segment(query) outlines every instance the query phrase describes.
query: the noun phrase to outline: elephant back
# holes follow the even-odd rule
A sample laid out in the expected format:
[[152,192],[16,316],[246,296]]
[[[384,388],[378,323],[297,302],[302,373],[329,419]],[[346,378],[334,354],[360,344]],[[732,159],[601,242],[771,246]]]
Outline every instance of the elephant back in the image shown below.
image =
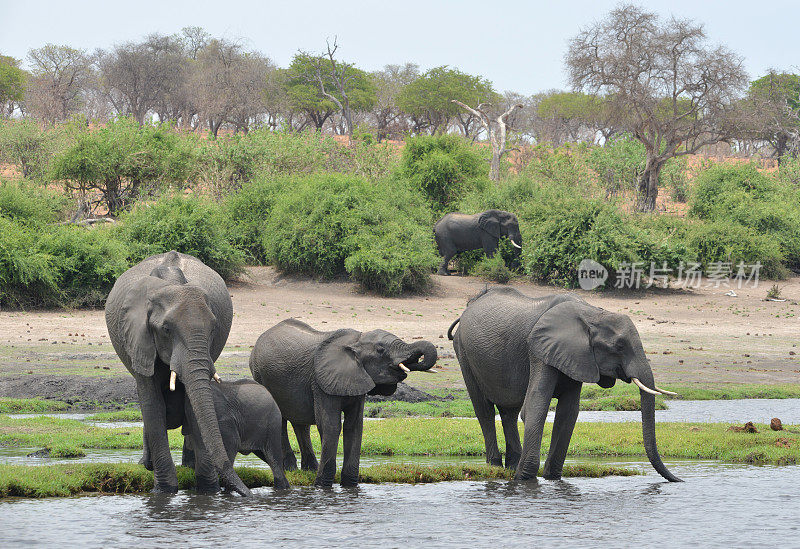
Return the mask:
[[314,354],[317,348],[330,333],[315,330],[306,324],[294,319],[282,321],[265,332],[259,337],[252,351],[249,364],[254,379],[268,390],[277,403],[284,417],[291,421],[304,424],[315,424],[313,405]]

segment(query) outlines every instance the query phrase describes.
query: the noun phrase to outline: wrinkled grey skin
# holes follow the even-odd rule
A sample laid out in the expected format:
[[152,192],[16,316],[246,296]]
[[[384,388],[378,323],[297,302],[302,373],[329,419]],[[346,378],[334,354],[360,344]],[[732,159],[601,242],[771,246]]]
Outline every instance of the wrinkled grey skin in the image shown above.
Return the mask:
[[[212,392],[220,430],[229,461],[233,464],[237,453],[248,454],[253,453],[268,464],[272,470],[275,489],[288,489],[289,485],[284,472],[281,449],[281,413],[276,403],[266,388],[252,380],[240,380],[233,382],[212,383]],[[219,478],[208,453],[202,443],[197,422],[189,402],[186,402],[186,420],[183,426],[185,441],[183,465],[194,467],[198,492],[213,493],[219,491]]]
[[439,254],[443,256],[443,260],[439,267],[438,274],[443,275],[449,275],[447,268],[450,261],[457,253],[469,250],[483,249],[487,257],[493,257],[501,237],[505,236],[518,246],[523,245],[518,220],[514,214],[500,210],[493,209],[473,215],[457,213],[449,213],[443,216],[434,226],[434,232]]
[[198,430],[214,468],[228,487],[243,495],[249,495],[250,491],[237,476],[226,453],[215,411],[211,387],[214,365],[226,342],[232,321],[232,303],[224,281],[219,275],[196,258],[172,251],[147,258],[121,275],[110,292],[106,305],[106,322],[111,341],[122,362],[135,378],[143,418],[145,451],[143,461],[153,467],[155,481],[154,492],[177,492],[177,477],[167,438],[167,429],[180,426],[184,415],[184,391],[168,391],[170,371],[175,371],[197,418]]
[[[636,328],[627,316],[609,312],[591,305],[571,294],[552,295],[533,299],[512,288],[494,288],[485,291],[469,301],[467,308],[448,330],[485,440],[487,464],[502,465],[495,430],[495,407],[499,410],[506,441],[506,468],[516,469],[516,479],[535,479],[539,470],[542,433],[551,398],[558,398],[550,447],[542,475],[549,479],[560,479],[569,443],[578,414],[581,383],[597,383],[603,387],[612,387],[618,378],[629,383],[635,376],[647,387],[654,389],[654,379]],[[655,435],[655,403],[653,395],[640,390],[643,438],[649,460],[658,473],[669,481],[679,481],[663,464],[657,451]],[[517,422],[520,411],[524,425],[524,445],[520,445]],[[458,330],[453,337],[453,330],[459,322]]]
[[[283,417],[282,444],[285,468],[290,471],[298,466],[289,442],[286,421],[291,422],[297,437],[301,452],[301,467],[306,470],[317,470],[316,485],[331,486],[335,476],[338,441],[342,430],[344,454],[341,481],[344,486],[356,485],[358,480],[365,394],[391,395],[408,375],[398,366],[402,363],[411,370],[428,370],[435,364],[437,357],[435,346],[426,340],[408,344],[382,329],[364,333],[349,329],[342,329],[331,332],[318,331],[296,319],[283,320],[258,337],[250,358],[250,368],[255,380],[266,387],[277,402]],[[310,440],[310,426],[316,424],[322,442],[321,457],[317,463]]]

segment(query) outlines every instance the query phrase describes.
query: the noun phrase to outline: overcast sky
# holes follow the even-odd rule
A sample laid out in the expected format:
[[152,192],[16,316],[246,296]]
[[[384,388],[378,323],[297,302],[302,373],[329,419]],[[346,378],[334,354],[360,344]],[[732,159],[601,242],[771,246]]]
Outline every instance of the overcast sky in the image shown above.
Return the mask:
[[[102,0],[0,0],[0,53],[24,60],[29,49],[49,43],[64,44],[91,51],[125,41],[138,40],[152,32],[171,34],[186,26],[201,26],[214,36],[244,40],[248,47],[262,52],[284,67],[298,49],[316,52],[324,47],[326,37],[338,36],[341,58],[369,71],[390,63],[414,62],[424,69],[446,64],[490,79],[499,91],[512,90],[526,95],[553,88],[565,88],[563,58],[568,40],[584,27],[603,17],[618,2],[603,0],[534,1],[418,0],[363,2],[352,0],[313,1],[199,0]],[[637,3],[662,14],[691,18],[703,23],[711,41],[724,44],[745,58],[745,68],[753,79],[770,68],[798,71],[800,67],[800,40],[796,29],[800,18],[800,2],[787,0],[746,1],[688,0],[657,1],[650,0]]]

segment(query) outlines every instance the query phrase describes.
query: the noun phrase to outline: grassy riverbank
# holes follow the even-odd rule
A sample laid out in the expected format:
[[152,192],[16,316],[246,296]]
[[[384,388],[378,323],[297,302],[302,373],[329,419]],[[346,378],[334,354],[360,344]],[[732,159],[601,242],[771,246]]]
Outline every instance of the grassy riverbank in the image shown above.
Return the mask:
[[[108,493],[145,493],[153,488],[153,474],[142,467],[134,464],[76,464],[72,465],[33,466],[0,466],[0,497],[63,497],[76,494],[93,492]],[[462,465],[430,466],[406,465],[379,465],[361,468],[361,482],[367,484],[396,483],[412,484],[464,480],[512,479],[513,472],[499,467]],[[566,465],[563,472],[563,477],[580,477],[629,476],[641,474],[632,469],[601,465]],[[273,479],[270,470],[238,467],[236,471],[247,487],[254,488],[272,485]],[[308,486],[314,483],[314,472],[293,471],[286,473],[291,486]],[[178,467],[179,489],[193,489],[195,485],[194,471],[184,467]]]
[[[782,431],[771,431],[767,425],[757,425],[758,433],[731,432],[729,424],[658,423],[657,438],[661,455],[668,458],[709,459],[760,464],[788,464],[800,462],[800,427],[788,426]],[[362,455],[411,455],[478,456],[484,454],[484,443],[478,423],[473,419],[435,418],[397,418],[380,421],[366,421],[362,445]],[[95,427],[79,421],[47,417],[15,419],[0,415],[0,445],[8,447],[37,448],[57,448],[61,451],[93,449],[138,449],[142,447],[142,428],[125,428],[107,429]],[[571,442],[569,456],[645,456],[640,423],[577,423]],[[170,445],[174,450],[182,447],[180,429],[169,432]],[[548,423],[545,428],[543,451],[548,447],[552,425]],[[316,430],[312,428],[312,441],[319,452],[319,439]],[[499,448],[504,449],[502,430],[498,422]]]

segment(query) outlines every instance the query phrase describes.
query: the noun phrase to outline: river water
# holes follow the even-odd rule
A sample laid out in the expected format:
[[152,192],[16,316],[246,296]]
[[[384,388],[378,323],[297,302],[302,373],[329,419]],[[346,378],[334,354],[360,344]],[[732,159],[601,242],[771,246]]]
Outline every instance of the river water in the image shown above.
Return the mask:
[[799,544],[800,466],[760,467],[694,461],[666,463],[686,483],[666,483],[645,463],[638,463],[647,476],[565,480],[524,484],[502,481],[468,481],[418,485],[363,485],[355,489],[294,488],[282,493],[269,488],[256,489],[252,498],[244,499],[228,495],[203,496],[185,492],[175,495],[86,496],[60,499],[2,501],[0,505],[0,546],[33,545],[100,547],[160,547],[173,545],[259,547],[312,545],[318,547],[392,547],[407,546],[454,547],[495,545],[499,547],[595,547],[599,546],[730,547],[791,547]]

